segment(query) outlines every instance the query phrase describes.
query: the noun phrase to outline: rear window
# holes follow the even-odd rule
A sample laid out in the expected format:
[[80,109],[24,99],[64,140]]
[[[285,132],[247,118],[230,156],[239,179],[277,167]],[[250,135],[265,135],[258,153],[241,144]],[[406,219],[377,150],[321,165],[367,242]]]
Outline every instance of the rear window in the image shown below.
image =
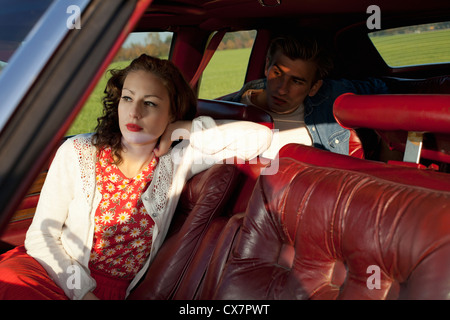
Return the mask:
[[256,33],[255,29],[250,31],[243,31],[226,33],[213,57],[204,71],[201,79],[199,91],[199,98],[208,99],[214,99],[235,91],[239,90],[244,83],[250,56]]
[[445,22],[417,25],[376,31],[369,34],[370,39],[388,66],[395,68],[431,64],[450,63],[450,22]]

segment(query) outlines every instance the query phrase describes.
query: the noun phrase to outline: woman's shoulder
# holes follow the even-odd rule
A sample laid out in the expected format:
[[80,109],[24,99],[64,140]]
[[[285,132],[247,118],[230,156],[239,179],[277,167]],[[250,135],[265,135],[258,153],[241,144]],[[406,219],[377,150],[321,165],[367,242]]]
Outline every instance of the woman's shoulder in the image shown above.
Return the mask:
[[86,134],[82,134],[66,137],[65,136],[64,141],[59,148],[57,154],[63,154],[67,156],[73,156],[88,155],[92,154],[96,151],[96,147],[92,144],[93,135],[91,132]]
[[74,148],[78,149],[83,148],[88,149],[95,148],[93,144],[93,138],[94,134],[92,133],[87,133],[83,134],[80,134],[72,136],[65,137],[65,141],[63,142],[62,146]]

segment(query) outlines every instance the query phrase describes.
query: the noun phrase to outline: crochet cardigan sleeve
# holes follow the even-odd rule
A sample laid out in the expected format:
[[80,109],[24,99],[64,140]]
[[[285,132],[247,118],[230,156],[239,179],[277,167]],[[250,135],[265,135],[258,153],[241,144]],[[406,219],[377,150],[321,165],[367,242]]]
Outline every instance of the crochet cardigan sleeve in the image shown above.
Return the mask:
[[89,215],[96,181],[87,186],[86,181],[92,180],[85,176],[90,174],[89,170],[80,170],[80,161],[85,161],[86,156],[93,155],[94,149],[90,143],[90,137],[79,136],[65,142],[58,150],[53,160],[47,175],[33,221],[26,235],[25,244],[28,254],[37,260],[45,269],[56,284],[63,289],[66,295],[71,299],[80,299],[89,291],[95,288],[95,281],[90,277],[89,272],[83,265],[82,261],[87,251],[87,236],[90,226],[90,220]]

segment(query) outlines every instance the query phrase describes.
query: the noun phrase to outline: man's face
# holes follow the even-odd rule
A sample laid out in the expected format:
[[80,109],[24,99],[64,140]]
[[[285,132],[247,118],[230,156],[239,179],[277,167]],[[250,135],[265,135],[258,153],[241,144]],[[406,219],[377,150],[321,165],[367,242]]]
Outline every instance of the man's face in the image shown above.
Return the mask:
[[267,78],[267,105],[270,111],[280,114],[289,113],[297,109],[303,102],[306,97],[315,95],[322,84],[322,80],[314,82],[316,74],[317,68],[315,63],[310,61],[306,61],[299,59],[293,60],[278,51],[274,56],[271,65],[267,60],[265,70],[265,74]]

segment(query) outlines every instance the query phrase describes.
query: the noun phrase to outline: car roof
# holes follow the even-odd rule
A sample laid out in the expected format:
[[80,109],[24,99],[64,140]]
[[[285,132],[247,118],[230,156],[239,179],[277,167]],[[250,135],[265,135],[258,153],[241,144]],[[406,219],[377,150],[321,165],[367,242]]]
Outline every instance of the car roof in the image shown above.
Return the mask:
[[[138,28],[147,29],[152,27],[169,30],[177,26],[201,25],[204,29],[215,30],[225,26],[233,26],[244,29],[249,27],[266,26],[268,22],[284,24],[291,19],[299,23],[309,23],[326,27],[338,23],[345,25],[367,19],[367,8],[374,4],[378,6],[384,18],[403,16],[422,18],[435,16],[450,12],[450,2],[446,0],[423,1],[419,0],[406,1],[402,0],[388,0],[366,1],[356,0],[336,1],[332,0],[312,1],[284,0],[178,0],[172,1],[154,0],[139,23]],[[322,19],[325,14],[328,19]],[[318,21],[317,17],[322,17]]]

